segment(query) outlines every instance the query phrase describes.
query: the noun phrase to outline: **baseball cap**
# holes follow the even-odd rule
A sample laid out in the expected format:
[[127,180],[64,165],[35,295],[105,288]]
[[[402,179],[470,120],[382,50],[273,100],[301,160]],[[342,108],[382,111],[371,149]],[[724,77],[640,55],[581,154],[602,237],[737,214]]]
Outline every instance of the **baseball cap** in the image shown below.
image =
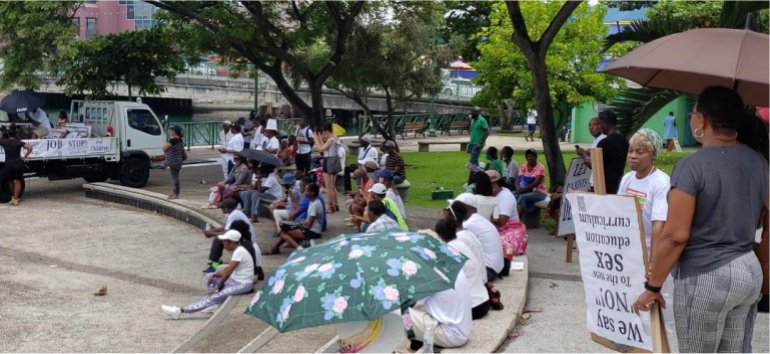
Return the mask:
[[295,183],[295,178],[293,174],[285,174],[282,179],[282,185],[290,185]]
[[383,146],[390,148],[395,148],[396,146],[395,142],[391,140],[386,140],[383,144]]
[[456,201],[460,202],[469,206],[476,208],[478,208],[478,202],[476,196],[470,193],[462,193],[459,195],[454,199],[447,200],[450,205]]
[[385,194],[387,189],[385,185],[381,183],[375,183],[368,191],[368,192],[372,192],[376,194]]
[[377,175],[378,178],[383,178],[388,181],[393,180],[393,174],[391,170],[387,169],[383,169],[378,172]]
[[369,135],[364,135],[358,138],[362,142],[371,143],[371,139]]
[[228,120],[223,120],[221,124],[223,125],[227,125],[228,126],[232,124],[232,122]]
[[171,130],[175,132],[175,133],[179,135],[182,134],[182,127],[178,125],[173,125],[171,128]]
[[363,164],[364,166],[367,170],[367,172],[371,172],[378,169],[379,166],[378,165],[373,159],[369,158],[365,159]]
[[494,170],[487,170],[486,173],[489,177],[491,183],[492,182],[493,183],[499,181],[501,178],[501,176],[498,171]]
[[240,232],[239,232],[235,230],[230,230],[219,236],[218,237],[219,240],[227,240],[231,241],[236,242],[240,241],[241,236]]

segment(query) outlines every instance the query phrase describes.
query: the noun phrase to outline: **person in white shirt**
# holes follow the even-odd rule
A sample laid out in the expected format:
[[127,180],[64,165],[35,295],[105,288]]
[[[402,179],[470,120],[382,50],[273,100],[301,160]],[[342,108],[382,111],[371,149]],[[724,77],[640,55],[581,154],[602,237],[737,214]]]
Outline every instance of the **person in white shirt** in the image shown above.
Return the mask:
[[383,169],[376,174],[380,183],[384,184],[387,188],[386,197],[391,199],[396,203],[401,214],[405,220],[407,216],[405,209],[402,199],[398,193],[395,186],[394,177],[392,171],[387,169]]
[[486,274],[485,268],[483,264],[483,256],[480,249],[474,250],[469,247],[462,241],[458,239],[457,234],[459,225],[452,215],[445,213],[443,218],[438,221],[435,226],[435,231],[442,240],[458,250],[468,258],[462,269],[468,280],[469,284],[468,290],[471,296],[472,312],[472,319],[474,320],[482,318],[487,314],[490,308],[490,302],[489,295],[485,286]]
[[[591,148],[596,148],[601,140],[607,137],[602,131],[600,121],[598,117],[593,117],[589,122],[588,128],[590,133],[593,137]],[[584,149],[576,145],[576,153],[586,161],[590,163],[590,151]],[[593,186],[593,175],[590,175],[589,183]]]
[[[642,212],[642,226],[644,231],[646,251],[649,258],[652,254],[651,250],[662,232],[668,216],[668,202],[667,198],[671,185],[669,175],[656,167],[654,163],[660,151],[663,140],[655,131],[647,128],[642,128],[633,135],[629,141],[628,164],[631,171],[622,177],[617,194],[634,197],[639,205]],[[672,276],[668,275],[663,284],[661,291],[667,304],[673,304],[674,281]],[[665,327],[669,335],[675,335],[675,325],[673,321],[673,306],[668,306],[662,309]]]
[[239,192],[239,196],[242,202],[244,213],[251,216],[253,222],[259,222],[258,217],[259,205],[262,200],[272,202],[280,199],[283,194],[283,189],[280,183],[282,176],[280,176],[274,166],[264,164],[259,167],[258,174],[254,185],[254,189]]
[[51,123],[46,113],[42,108],[38,108],[32,113],[27,112],[27,116],[29,117],[32,124],[35,128],[33,129],[31,139],[41,139],[47,136],[51,133],[52,127]]
[[348,194],[352,192],[351,174],[356,170],[364,165],[365,161],[369,160],[369,159],[377,163],[378,159],[378,152],[376,148],[371,145],[371,138],[367,135],[359,137],[360,148],[359,146],[357,163],[346,166],[343,173],[344,191]]
[[[511,191],[503,186],[503,182],[502,178],[498,172],[494,170],[486,170],[492,184],[492,191],[498,200],[498,204],[491,220],[497,227],[502,240],[506,240],[510,241],[514,234],[513,223],[519,223],[519,216],[517,208],[517,200]],[[503,269],[500,273],[501,276],[508,276],[510,267],[510,260],[506,257],[504,261]],[[510,243],[505,244],[510,245]]]
[[[246,215],[242,211],[237,209],[238,202],[232,198],[227,198],[217,205],[226,216],[225,222],[223,227],[211,228],[203,231],[203,235],[207,238],[214,238],[211,245],[206,269],[202,272],[207,273],[215,271],[217,266],[221,261],[221,257],[224,250],[223,243],[215,237],[220,235],[231,229],[234,222],[239,220],[249,224],[249,233],[256,240],[257,232]],[[256,266],[261,268],[261,253],[257,244],[253,242],[253,247],[255,252]]]
[[[231,122],[227,120],[224,120],[221,125],[222,129],[219,134],[220,134],[220,147],[226,148],[229,141],[233,135],[231,131]],[[228,175],[229,168],[228,167],[228,161],[226,152],[221,154],[221,159],[223,175],[224,179],[226,179]]]
[[267,129],[264,132],[264,136],[262,140],[262,149],[272,154],[277,155],[280,148],[280,140],[276,137],[277,133],[275,130]]
[[226,154],[224,155],[228,165],[227,172],[228,176],[234,166],[233,155],[243,150],[244,145],[243,141],[243,137],[241,133],[241,128],[238,124],[231,125],[231,131],[233,135],[230,139],[225,147],[219,149],[220,153]]
[[181,313],[194,313],[222,303],[230,296],[250,293],[253,289],[254,267],[252,257],[246,249],[239,244],[241,234],[237,231],[231,230],[216,237],[224,243],[224,248],[232,252],[232,257],[227,264],[220,267],[214,272],[207,275],[208,294],[200,299],[183,307],[162,305],[161,310],[174,320],[179,320]]
[[[428,327],[432,328],[434,345],[446,348],[456,348],[466,344],[471,334],[472,324],[471,296],[468,290],[469,282],[462,269],[455,280],[454,287],[429,296],[418,301],[415,307],[409,309],[409,316],[411,321],[404,323],[411,323],[415,338],[423,338]],[[418,350],[423,346],[423,341],[412,339],[409,348],[412,352]]]
[[264,137],[264,131],[266,124],[266,120],[263,118],[257,121],[259,122],[255,126],[253,130],[253,135],[250,146],[251,149],[262,150],[262,145]]
[[525,141],[526,140],[534,141],[534,134],[536,130],[537,124],[537,111],[534,109],[530,109],[527,114],[527,118],[526,118],[528,129],[528,133],[525,137]]
[[485,218],[476,212],[478,203],[476,196],[469,193],[462,193],[455,200],[450,200],[450,204],[459,203],[465,208],[467,212],[463,221],[463,228],[470,231],[478,238],[482,248],[484,259],[484,264],[486,268],[488,281],[493,282],[497,279],[504,266],[504,259],[501,239],[497,229],[491,221]]
[[298,170],[308,173],[311,168],[311,157],[312,147],[314,144],[313,136],[314,136],[313,130],[307,125],[307,119],[303,117],[300,122],[295,132],[296,139],[298,144],[297,149],[297,154],[295,159],[295,163]]

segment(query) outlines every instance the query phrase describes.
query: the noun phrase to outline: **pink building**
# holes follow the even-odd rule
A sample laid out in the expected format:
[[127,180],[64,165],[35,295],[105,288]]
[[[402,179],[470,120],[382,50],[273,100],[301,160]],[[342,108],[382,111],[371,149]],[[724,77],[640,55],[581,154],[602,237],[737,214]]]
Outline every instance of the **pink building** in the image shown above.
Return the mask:
[[89,38],[95,35],[104,35],[134,30],[139,30],[149,28],[154,25],[154,18],[155,6],[148,4],[143,1],[126,0],[114,1],[102,1],[86,0],[82,6],[76,11],[73,21],[78,25],[79,29],[78,37],[84,39]]

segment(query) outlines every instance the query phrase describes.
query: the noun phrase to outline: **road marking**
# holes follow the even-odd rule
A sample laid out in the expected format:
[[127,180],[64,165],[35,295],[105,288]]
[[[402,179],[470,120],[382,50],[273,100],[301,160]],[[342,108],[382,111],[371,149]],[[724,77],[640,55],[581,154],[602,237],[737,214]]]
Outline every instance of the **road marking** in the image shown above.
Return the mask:
[[184,293],[201,294],[201,288],[171,282],[166,280],[146,277],[91,265],[86,265],[48,256],[38,253],[9,248],[0,246],[0,255],[13,258],[20,262],[32,263],[44,266],[47,264],[56,264],[58,269],[64,269],[89,274],[104,276],[133,283],[162,289],[175,292]]
[[582,282],[582,279],[580,275],[550,273],[534,272],[530,271],[529,276],[531,277],[554,280],[570,281],[577,282]]

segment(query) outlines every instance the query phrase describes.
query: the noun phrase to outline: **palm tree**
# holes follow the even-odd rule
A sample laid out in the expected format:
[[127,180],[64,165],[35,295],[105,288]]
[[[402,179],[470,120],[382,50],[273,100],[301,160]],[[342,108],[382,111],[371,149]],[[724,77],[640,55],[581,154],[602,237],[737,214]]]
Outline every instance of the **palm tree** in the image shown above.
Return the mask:
[[[633,22],[621,32],[606,36],[604,50],[605,52],[618,43],[629,41],[640,43],[647,43],[668,35],[681,32],[695,28],[707,27],[728,28],[744,28],[744,26],[753,30],[758,30],[758,21],[747,21],[749,15],[768,8],[768,3],[764,1],[724,1],[720,13],[718,23],[712,24],[707,20],[684,21],[667,16]],[[684,94],[676,91],[653,88],[628,88],[620,91],[617,97],[608,106],[618,113],[620,131],[627,135],[637,130],[658,111],[671,101]],[[752,17],[757,20],[757,15]]]

